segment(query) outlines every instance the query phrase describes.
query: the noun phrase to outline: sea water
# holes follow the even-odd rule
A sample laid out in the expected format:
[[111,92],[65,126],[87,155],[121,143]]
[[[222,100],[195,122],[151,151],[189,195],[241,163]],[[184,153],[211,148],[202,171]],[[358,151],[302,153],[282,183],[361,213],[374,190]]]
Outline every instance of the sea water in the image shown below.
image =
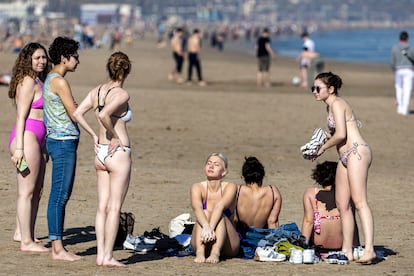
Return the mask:
[[[361,29],[322,31],[315,32],[310,35],[311,39],[315,41],[316,50],[326,59],[342,61],[367,62],[372,62],[389,63],[391,49],[394,44],[398,43],[399,39],[399,34],[402,30],[406,30],[409,34],[412,47],[414,47],[414,28],[400,29],[386,28],[388,29]],[[284,56],[294,57],[299,55],[303,43],[300,36],[278,36],[271,38],[272,42],[272,47],[279,55]]]

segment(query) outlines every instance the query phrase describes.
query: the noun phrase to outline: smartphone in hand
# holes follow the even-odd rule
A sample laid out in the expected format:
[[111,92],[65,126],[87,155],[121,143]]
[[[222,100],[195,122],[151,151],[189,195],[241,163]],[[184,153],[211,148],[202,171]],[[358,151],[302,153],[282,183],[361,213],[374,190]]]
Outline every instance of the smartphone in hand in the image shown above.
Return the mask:
[[25,159],[23,158],[20,163],[20,167],[19,165],[18,169],[21,173],[22,172],[23,172],[28,169],[28,165]]

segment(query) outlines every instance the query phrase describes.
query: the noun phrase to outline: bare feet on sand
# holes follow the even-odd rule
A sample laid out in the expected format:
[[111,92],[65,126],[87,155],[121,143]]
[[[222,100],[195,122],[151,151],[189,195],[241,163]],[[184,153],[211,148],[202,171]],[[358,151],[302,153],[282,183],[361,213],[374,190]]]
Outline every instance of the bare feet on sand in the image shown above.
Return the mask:
[[219,262],[220,256],[220,255],[215,253],[211,253],[209,257],[206,259],[206,263],[210,263],[214,264]]
[[34,252],[43,253],[50,252],[50,249],[43,246],[39,244],[32,241],[32,242],[26,244],[22,243],[21,242],[20,249],[23,252]]
[[114,267],[126,267],[126,265],[116,260],[112,257],[111,259],[107,260],[98,260],[98,257],[95,264],[99,266]]
[[[13,237],[13,241],[17,242],[21,242],[21,234],[16,232],[15,232]],[[41,240],[40,240],[36,238],[35,237],[34,242],[39,243],[41,243]]]
[[356,262],[361,264],[365,264],[367,265],[371,264],[375,261],[376,257],[376,255],[374,251],[369,251],[365,250],[363,256],[358,260]]
[[196,252],[196,256],[194,260],[194,262],[199,263],[204,263],[206,260],[204,253],[204,247],[203,250],[198,252]]
[[79,256],[66,250],[62,250],[58,252],[54,252],[52,249],[52,259],[55,260],[72,261],[72,262],[75,261],[81,260],[81,256]]

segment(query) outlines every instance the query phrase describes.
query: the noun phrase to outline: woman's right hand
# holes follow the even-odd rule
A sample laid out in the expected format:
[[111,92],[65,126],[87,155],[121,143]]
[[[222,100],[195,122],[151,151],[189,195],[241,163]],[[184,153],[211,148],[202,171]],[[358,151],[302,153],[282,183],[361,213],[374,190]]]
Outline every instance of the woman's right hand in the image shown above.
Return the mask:
[[11,158],[12,163],[17,167],[19,167],[22,160],[24,156],[24,152],[23,149],[16,149],[14,152],[13,156]]
[[94,148],[95,154],[98,154],[100,148],[99,139],[96,135],[93,136],[94,144]]
[[201,233],[201,238],[202,242],[207,243],[207,242],[211,242],[215,240],[216,240],[216,236],[214,231],[210,226],[209,224],[204,224],[206,225],[203,225]]

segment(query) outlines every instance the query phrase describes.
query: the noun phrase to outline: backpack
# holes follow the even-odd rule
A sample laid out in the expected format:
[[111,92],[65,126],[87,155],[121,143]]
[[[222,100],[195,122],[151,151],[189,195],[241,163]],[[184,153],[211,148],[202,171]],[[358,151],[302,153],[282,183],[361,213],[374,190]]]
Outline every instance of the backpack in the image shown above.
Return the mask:
[[115,246],[119,247],[122,246],[128,234],[133,234],[135,219],[135,217],[133,213],[129,212],[122,212],[121,211],[120,216],[119,226],[115,242]]

